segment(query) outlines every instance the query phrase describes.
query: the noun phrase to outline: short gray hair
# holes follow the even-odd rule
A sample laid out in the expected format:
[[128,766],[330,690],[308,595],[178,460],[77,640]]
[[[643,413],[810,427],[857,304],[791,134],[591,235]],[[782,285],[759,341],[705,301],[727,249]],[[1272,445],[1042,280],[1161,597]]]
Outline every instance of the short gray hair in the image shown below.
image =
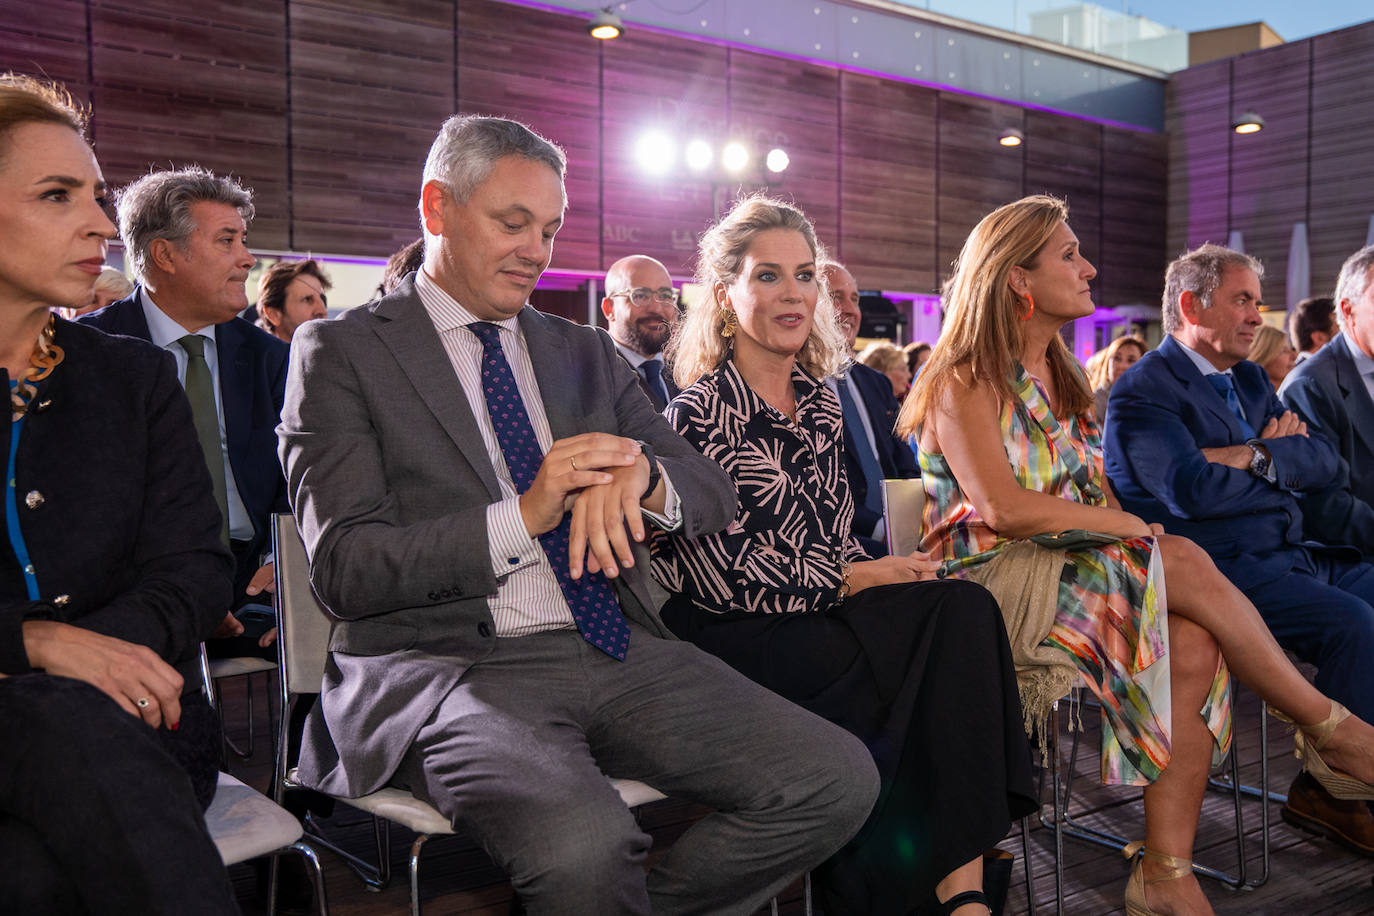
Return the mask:
[[1374,268],[1374,245],[1369,245],[1356,252],[1345,261],[1340,271],[1336,285],[1334,296],[1337,305],[1336,317],[1342,331],[1346,331],[1346,319],[1338,304],[1344,300],[1356,301],[1364,295],[1370,283],[1371,268]]
[[445,121],[429,151],[423,173],[423,184],[438,180],[459,202],[466,202],[476,187],[485,180],[498,160],[509,155],[516,155],[548,165],[563,180],[566,170],[566,157],[562,149],[521,123],[504,118],[469,115],[456,115]]
[[255,214],[251,190],[245,188],[232,178],[218,176],[198,165],[179,170],[151,172],[126,186],[118,193],[116,205],[120,232],[136,275],[146,281],[151,242],[160,239],[169,240],[184,250],[188,239],[196,228],[190,213],[191,204],[203,201],[226,204],[235,208],[247,224]]
[[1221,284],[1226,269],[1235,266],[1251,269],[1261,281],[1264,275],[1263,265],[1254,257],[1219,245],[1206,243],[1176,259],[1167,267],[1162,304],[1162,320],[1164,333],[1171,334],[1182,326],[1182,314],[1179,302],[1182,291],[1189,291],[1197,297],[1204,309],[1212,307],[1211,296]]

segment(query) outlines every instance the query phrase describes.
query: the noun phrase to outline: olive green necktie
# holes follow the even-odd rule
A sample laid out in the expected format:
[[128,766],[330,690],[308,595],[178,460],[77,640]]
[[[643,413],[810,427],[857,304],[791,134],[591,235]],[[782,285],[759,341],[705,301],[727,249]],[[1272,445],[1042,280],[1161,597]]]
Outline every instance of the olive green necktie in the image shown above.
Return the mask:
[[212,480],[214,496],[222,516],[221,538],[227,547],[229,543],[229,520],[227,508],[226,483],[223,454],[220,443],[218,415],[211,372],[204,355],[205,339],[198,335],[188,335],[177,341],[188,355],[184,385],[185,391],[192,408],[195,428]]

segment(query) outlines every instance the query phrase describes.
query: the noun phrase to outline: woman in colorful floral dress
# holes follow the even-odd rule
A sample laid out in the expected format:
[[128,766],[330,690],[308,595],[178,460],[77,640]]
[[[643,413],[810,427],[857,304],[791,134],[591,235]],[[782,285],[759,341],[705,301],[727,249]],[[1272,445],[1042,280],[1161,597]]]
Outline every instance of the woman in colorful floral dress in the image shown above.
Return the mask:
[[[1050,671],[1023,697],[1033,718],[1078,674],[1100,698],[1104,714],[1103,779],[1145,786],[1145,852],[1132,873],[1125,897],[1128,913],[1211,913],[1189,863],[1209,764],[1230,745],[1229,670],[1302,726],[1299,740],[1309,771],[1327,786],[1342,786],[1348,797],[1374,798],[1374,729],[1322,695],[1293,668],[1254,609],[1196,545],[1122,511],[1103,481],[1100,439],[1088,384],[1057,332],[1066,323],[1094,312],[1089,285],[1096,272],[1081,254],[1062,201],[1038,195],[1004,206],[985,217],[968,238],[946,289],[947,321],[929,365],[903,407],[897,432],[917,437],[927,499],[923,547],[942,561],[942,572],[989,586],[1004,611],[1019,671]],[[1176,585],[1167,601],[1165,579]]]

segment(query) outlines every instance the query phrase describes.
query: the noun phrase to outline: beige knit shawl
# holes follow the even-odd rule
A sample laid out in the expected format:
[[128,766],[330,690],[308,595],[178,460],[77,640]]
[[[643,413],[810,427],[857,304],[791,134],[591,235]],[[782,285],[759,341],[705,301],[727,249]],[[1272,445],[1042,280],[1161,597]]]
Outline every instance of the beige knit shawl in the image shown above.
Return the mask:
[[1047,548],[1025,539],[1009,542],[993,559],[965,571],[966,578],[982,585],[990,591],[1001,607],[1013,656],[1023,713],[1023,724],[1028,735],[1039,734],[1041,751],[1045,751],[1048,720],[1055,703],[1069,694],[1080,678],[1072,657],[1061,650],[1041,645],[1053,626],[1059,602],[1058,586],[1066,560],[1064,550]]

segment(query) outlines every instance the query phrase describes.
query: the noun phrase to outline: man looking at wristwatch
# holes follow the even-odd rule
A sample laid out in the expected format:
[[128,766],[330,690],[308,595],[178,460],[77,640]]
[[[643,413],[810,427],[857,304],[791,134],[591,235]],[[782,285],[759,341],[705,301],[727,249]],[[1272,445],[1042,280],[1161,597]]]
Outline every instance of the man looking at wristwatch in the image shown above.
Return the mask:
[[[1176,259],[1167,270],[1163,303],[1164,342],[1122,375],[1112,388],[1104,448],[1106,473],[1124,509],[1200,544],[1220,569],[1255,604],[1279,643],[1319,669],[1315,686],[1362,716],[1374,715],[1374,568],[1360,561],[1359,551],[1304,541],[1298,495],[1328,486],[1341,466],[1333,445],[1320,436],[1309,436],[1306,424],[1279,401],[1262,368],[1245,359],[1260,319],[1262,265],[1249,256],[1219,246],[1205,245]],[[1321,831],[1365,853],[1374,855],[1374,822],[1361,802],[1349,807],[1330,798],[1304,775],[1292,787],[1285,817]]]

